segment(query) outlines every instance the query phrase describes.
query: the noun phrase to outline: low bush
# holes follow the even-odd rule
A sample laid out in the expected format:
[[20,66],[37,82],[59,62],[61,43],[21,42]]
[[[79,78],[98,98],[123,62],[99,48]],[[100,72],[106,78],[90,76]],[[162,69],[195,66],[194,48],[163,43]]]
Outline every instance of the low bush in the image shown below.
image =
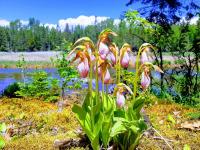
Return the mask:
[[41,98],[45,101],[52,102],[56,102],[59,98],[60,93],[59,80],[53,78],[49,78],[47,73],[44,71],[36,71],[38,72],[31,73],[31,81],[28,83],[19,83],[20,90],[15,93],[19,96],[26,97]]
[[16,95],[18,94],[14,93],[20,90],[20,87],[18,83],[16,82],[15,82],[11,84],[4,90],[2,95],[5,96],[12,98],[18,97],[20,97]]

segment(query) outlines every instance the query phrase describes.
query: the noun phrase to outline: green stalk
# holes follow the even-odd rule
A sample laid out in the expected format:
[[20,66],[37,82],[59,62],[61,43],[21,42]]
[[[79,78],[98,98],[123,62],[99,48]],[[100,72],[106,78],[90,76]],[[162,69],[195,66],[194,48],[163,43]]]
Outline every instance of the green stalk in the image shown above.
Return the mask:
[[120,58],[118,56],[118,61],[117,65],[118,71],[118,75],[117,84],[121,83],[120,82],[121,69]]
[[98,102],[99,92],[98,79],[98,60],[97,62],[98,54],[97,49],[95,49],[96,61],[95,60],[96,64],[95,62],[96,68],[96,73],[95,80],[96,82],[95,81],[96,91],[96,102]]
[[[104,76],[102,76],[102,103],[104,103]],[[103,113],[104,111],[104,105],[102,105],[103,107],[102,106],[103,109]]]
[[91,97],[92,95],[92,72],[93,66],[91,62],[90,67],[90,69],[89,72],[90,70],[89,75],[89,93]]
[[139,69],[139,65],[140,55],[142,51],[142,49],[140,46],[138,54],[136,58],[136,63],[135,74],[134,85],[133,89],[134,87],[133,92],[134,90],[133,101],[133,103],[136,99],[137,88],[138,80],[138,74],[139,70],[137,69]]

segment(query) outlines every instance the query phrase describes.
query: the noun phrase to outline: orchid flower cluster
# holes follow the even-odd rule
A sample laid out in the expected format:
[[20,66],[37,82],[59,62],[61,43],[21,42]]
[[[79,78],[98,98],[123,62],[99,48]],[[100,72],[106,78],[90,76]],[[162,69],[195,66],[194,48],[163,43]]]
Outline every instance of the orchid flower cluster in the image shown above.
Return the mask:
[[[153,56],[152,58],[151,50],[156,50],[151,44],[147,43],[142,44],[140,48],[136,57],[135,63],[135,73],[133,89],[132,91],[126,84],[120,82],[121,74],[121,69],[127,69],[134,60],[134,54],[130,45],[126,43],[122,46],[120,50],[111,40],[111,36],[117,36],[117,34],[110,29],[105,29],[100,33],[98,42],[97,42],[96,46],[90,38],[86,37],[81,38],[76,41],[73,46],[73,49],[66,58],[76,65],[81,78],[88,78],[89,88],[88,87],[89,98],[86,98],[83,106],[77,106],[74,108],[74,112],[77,113],[78,119],[89,138],[92,144],[94,149],[97,149],[98,138],[102,138],[105,147],[109,143],[110,137],[115,136],[111,132],[111,128],[113,124],[114,111],[118,109],[125,110],[129,110],[134,111],[130,109],[132,109],[137,99],[136,94],[138,91],[138,83],[140,80],[141,89],[146,92],[151,83],[151,79],[150,75],[152,67],[155,71],[163,72],[158,66],[152,64]],[[112,102],[112,98],[109,98],[108,93],[104,94],[104,84],[108,85],[108,84],[112,83],[116,83],[116,85],[113,94],[116,99],[113,106]],[[128,106],[126,108],[126,101],[125,94],[126,90],[133,98]],[[95,75],[96,87],[95,96],[93,96],[92,84],[93,72]],[[114,68],[116,71],[115,80],[111,79],[110,68]],[[100,121],[102,126],[104,123],[110,127],[106,132],[101,126],[100,130],[99,127]],[[102,88],[101,95],[99,95],[99,82],[99,78],[102,82]],[[90,116],[91,125],[87,125],[87,129],[85,124],[89,122],[87,114]],[[99,132],[107,133],[109,135],[104,137]],[[89,131],[94,132],[94,135],[89,132]],[[98,115],[99,120],[95,119]],[[111,105],[107,106],[109,102]],[[97,110],[99,107],[99,103],[101,107]],[[131,121],[130,117],[128,121]],[[97,133],[97,131],[97,127],[99,129]],[[83,113],[85,115],[83,118]],[[111,113],[108,115],[107,113]],[[94,109],[95,111],[91,110]],[[96,144],[93,143],[97,142]]]

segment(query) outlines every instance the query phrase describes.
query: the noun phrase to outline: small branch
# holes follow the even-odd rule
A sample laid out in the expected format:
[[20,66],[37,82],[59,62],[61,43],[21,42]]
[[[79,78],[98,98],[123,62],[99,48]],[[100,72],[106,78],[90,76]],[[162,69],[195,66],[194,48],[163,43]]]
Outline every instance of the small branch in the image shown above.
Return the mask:
[[161,137],[171,150],[173,150],[173,149],[167,141],[156,129],[152,127],[153,130]]

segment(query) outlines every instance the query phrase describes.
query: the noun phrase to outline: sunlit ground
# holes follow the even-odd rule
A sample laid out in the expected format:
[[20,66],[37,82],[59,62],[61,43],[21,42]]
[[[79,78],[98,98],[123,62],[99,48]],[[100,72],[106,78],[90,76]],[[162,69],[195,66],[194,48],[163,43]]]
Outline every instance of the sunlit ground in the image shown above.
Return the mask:
[[[5,123],[9,126],[14,126],[11,135],[11,139],[7,139],[5,150],[22,150],[51,149],[55,149],[53,145],[56,139],[60,140],[72,138],[77,138],[77,131],[79,128],[78,122],[77,122],[75,117],[71,110],[72,103],[78,99],[72,97],[72,99],[68,99],[70,103],[66,105],[61,113],[57,112],[58,109],[57,104],[47,103],[39,100],[31,99],[14,99],[4,98],[0,99],[0,121]],[[200,146],[200,132],[186,129],[180,129],[179,124],[191,119],[187,114],[191,112],[195,112],[199,110],[194,108],[193,108],[171,103],[168,103],[159,101],[154,104],[150,106],[146,106],[145,110],[151,121],[154,127],[169,143],[174,149],[183,149],[184,145],[187,144],[193,149],[197,150]],[[165,142],[155,133],[148,134],[148,135],[143,136],[137,149],[153,149],[151,150],[160,149],[169,149]],[[169,115],[174,119],[176,123],[169,119]]]

